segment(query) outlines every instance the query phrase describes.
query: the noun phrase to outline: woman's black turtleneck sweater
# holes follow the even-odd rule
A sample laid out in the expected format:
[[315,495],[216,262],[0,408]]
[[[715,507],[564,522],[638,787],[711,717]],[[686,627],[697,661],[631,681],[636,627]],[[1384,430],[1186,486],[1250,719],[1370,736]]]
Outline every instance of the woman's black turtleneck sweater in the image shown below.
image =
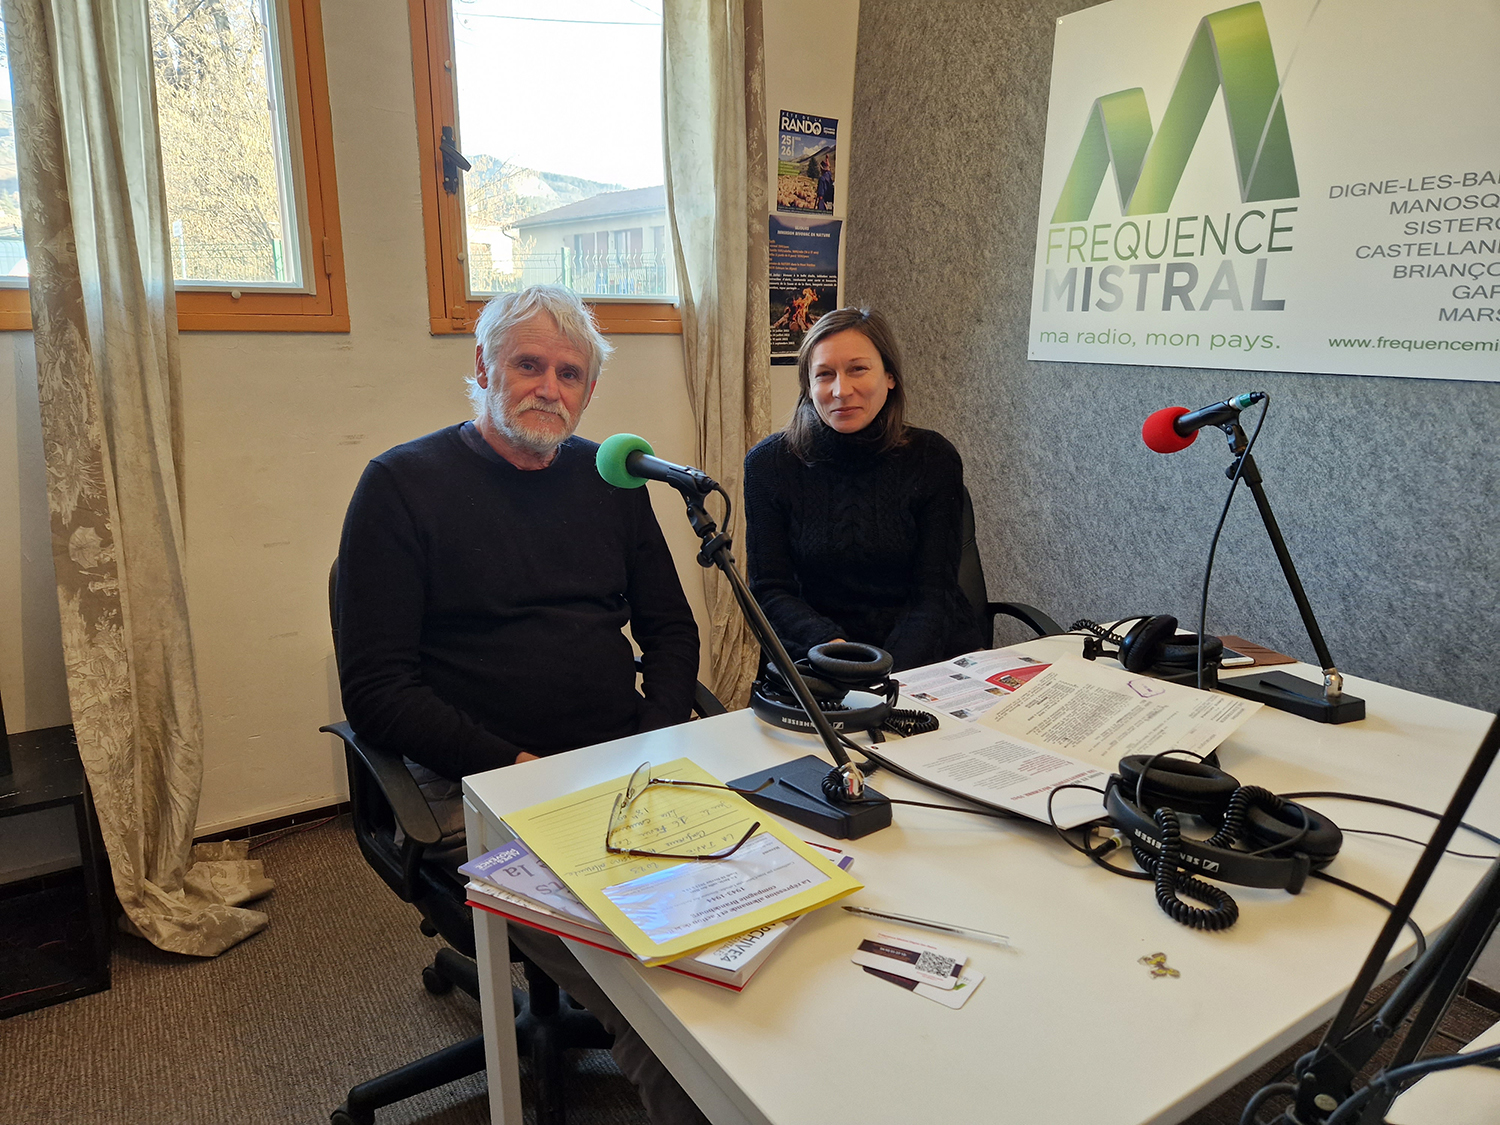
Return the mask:
[[943,660],[984,646],[977,615],[957,585],[963,466],[955,447],[934,431],[907,426],[903,445],[878,453],[872,428],[846,435],[819,424],[809,465],[792,453],[782,433],[771,435],[751,450],[745,460],[746,546],[750,587],[791,655],[799,659],[811,646],[839,638],[873,644],[891,652],[897,671]]

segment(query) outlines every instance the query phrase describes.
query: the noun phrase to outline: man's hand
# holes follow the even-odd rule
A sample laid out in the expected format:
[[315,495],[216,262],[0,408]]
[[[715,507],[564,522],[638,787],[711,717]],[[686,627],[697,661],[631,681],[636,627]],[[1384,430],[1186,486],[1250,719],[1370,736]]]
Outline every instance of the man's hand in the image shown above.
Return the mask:
[[524,751],[517,753],[516,763],[539,760],[539,755]]

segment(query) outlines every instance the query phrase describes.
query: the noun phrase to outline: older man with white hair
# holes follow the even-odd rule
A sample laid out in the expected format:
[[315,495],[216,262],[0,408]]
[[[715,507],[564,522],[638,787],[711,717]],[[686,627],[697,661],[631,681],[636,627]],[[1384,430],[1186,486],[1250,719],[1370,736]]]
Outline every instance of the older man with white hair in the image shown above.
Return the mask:
[[[689,716],[698,658],[697,632],[674,566],[644,490],[619,490],[603,482],[594,466],[596,444],[573,436],[609,349],[582,303],[567,289],[539,286],[492,299],[477,322],[476,370],[470,388],[477,417],[388,450],[369,463],[348,508],[339,555],[338,597],[340,672],[346,716],[364,738],[453,778],[681,722]],[[637,692],[633,650],[622,630],[627,624],[642,652],[642,688]]]
[[[337,580],[338,659],[345,715],[363,738],[449,779],[678,723],[689,718],[698,661],[697,629],[645,490],[622,490],[605,483],[595,470],[595,443],[573,436],[610,349],[575,293],[558,287],[538,286],[490,300],[476,324],[476,369],[469,386],[476,417],[388,450],[368,463],[343,525]],[[654,1123],[698,1123],[706,1120],[556,937],[514,926],[511,939],[615,1034],[615,1059],[638,1089]],[[638,692],[633,651],[622,630],[627,626],[641,650],[641,686]]]

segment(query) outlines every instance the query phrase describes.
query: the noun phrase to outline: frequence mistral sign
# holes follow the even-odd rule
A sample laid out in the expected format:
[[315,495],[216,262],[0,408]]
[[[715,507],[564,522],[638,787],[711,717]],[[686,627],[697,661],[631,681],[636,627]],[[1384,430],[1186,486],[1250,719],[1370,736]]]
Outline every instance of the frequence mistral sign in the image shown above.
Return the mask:
[[1057,21],[1035,265],[1029,355],[1033,359],[1500,381],[1500,4],[1492,0],[1265,0],[1228,7],[1210,0],[1114,0]]

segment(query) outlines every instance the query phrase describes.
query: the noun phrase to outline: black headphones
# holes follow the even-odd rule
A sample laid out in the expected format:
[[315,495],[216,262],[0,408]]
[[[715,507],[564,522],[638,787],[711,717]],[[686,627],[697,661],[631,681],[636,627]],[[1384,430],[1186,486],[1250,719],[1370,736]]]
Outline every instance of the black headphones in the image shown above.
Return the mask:
[[[900,691],[898,683],[890,677],[893,661],[890,654],[874,646],[855,642],[831,642],[810,648],[806,658],[794,664],[833,729],[846,732],[879,729],[890,717]],[[764,672],[752,685],[751,708],[757,717],[768,724],[808,733],[816,732],[787,681],[773,663],[767,662]],[[856,708],[847,707],[843,702],[849,691],[863,691],[884,697],[873,705]]]
[[[1135,617],[1136,624],[1123,634],[1119,632],[1122,621],[1109,630],[1090,620],[1080,620],[1073,625],[1072,630],[1087,630],[1102,640],[1117,644],[1118,652],[1108,653],[1097,640],[1085,645],[1084,658],[1093,659],[1101,655],[1116,657],[1127,671],[1134,673],[1152,672],[1169,675],[1196,671],[1198,658],[1198,635],[1177,637],[1178,620],[1169,615]],[[1223,642],[1218,636],[1206,635],[1203,643],[1205,668],[1217,667],[1222,660]]]
[[[1259,787],[1241,785],[1234,777],[1205,763],[1166,757],[1124,757],[1106,787],[1105,805],[1109,821],[1125,836],[1140,867],[1155,878],[1159,905],[1176,920],[1199,929],[1225,929],[1237,919],[1238,908],[1226,893],[1201,881],[1198,876],[1240,885],[1300,892],[1309,874],[1327,867],[1341,850],[1342,833],[1334,823],[1307,807],[1283,799]],[[1206,841],[1182,837],[1178,816],[1194,815],[1217,830]],[[1178,891],[1211,905],[1210,910],[1189,906],[1178,897]]]

